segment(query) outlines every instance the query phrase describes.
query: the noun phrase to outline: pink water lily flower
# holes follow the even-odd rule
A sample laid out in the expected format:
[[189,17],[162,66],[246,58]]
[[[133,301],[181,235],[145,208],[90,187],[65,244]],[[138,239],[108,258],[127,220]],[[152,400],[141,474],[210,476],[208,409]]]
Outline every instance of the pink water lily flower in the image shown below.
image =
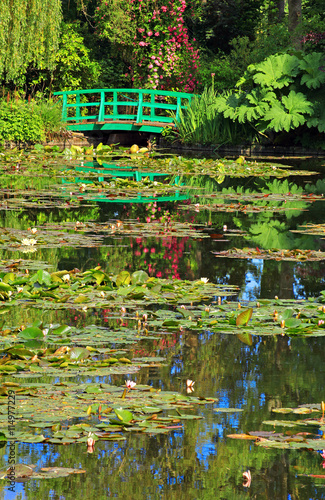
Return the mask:
[[125,383],[128,390],[129,388],[129,390],[135,387],[136,385],[136,383],[130,380],[129,380],[125,381]]
[[246,470],[243,474],[244,481],[243,486],[249,488],[251,484],[251,474],[249,470],[247,472]]

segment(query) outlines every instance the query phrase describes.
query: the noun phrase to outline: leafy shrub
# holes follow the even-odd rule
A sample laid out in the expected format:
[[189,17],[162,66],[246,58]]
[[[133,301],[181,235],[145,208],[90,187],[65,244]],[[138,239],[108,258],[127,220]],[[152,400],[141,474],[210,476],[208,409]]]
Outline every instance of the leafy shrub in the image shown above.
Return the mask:
[[323,104],[325,96],[324,84],[325,80],[325,72],[321,70],[324,63],[324,54],[315,52],[308,54],[297,53],[297,55],[285,54],[278,54],[270,56],[262,62],[248,67],[245,73],[238,83],[240,90],[219,96],[215,102],[214,110],[225,118],[231,119],[234,123],[247,124],[257,129],[261,135],[269,137],[277,133],[297,131],[300,135],[303,131],[302,126],[315,129],[316,134],[325,133],[325,113]]
[[19,101],[17,102],[1,102],[0,107],[0,143],[7,142],[29,142],[33,143],[37,142],[41,142],[45,140],[45,132],[42,119],[35,111],[32,107],[23,101]]
[[52,101],[43,101],[28,103],[27,101],[17,100],[8,103],[4,101],[0,102],[0,143],[7,142],[40,143],[54,135],[60,133],[65,126],[61,121],[61,111],[60,106]]

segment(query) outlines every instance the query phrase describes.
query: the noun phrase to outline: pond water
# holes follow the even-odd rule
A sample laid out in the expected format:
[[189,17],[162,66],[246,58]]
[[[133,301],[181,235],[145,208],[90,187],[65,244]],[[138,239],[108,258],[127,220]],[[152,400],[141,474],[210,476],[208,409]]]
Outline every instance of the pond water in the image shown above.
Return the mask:
[[[9,348],[21,331],[33,323],[40,328],[53,324],[67,325],[77,329],[80,336],[90,326],[99,339],[76,341],[69,345],[109,348],[139,363],[107,374],[86,372],[41,373],[42,363],[28,371],[1,371],[1,383],[22,384],[30,390],[34,384],[47,384],[48,404],[57,395],[50,390],[56,384],[76,384],[77,397],[85,397],[90,405],[97,402],[96,392],[82,395],[83,385],[123,388],[128,378],[138,385],[124,395],[126,399],[145,386],[186,397],[186,379],[195,381],[193,396],[200,398],[187,408],[164,409],[162,416],[171,416],[168,432],[132,430],[126,425],[119,434],[122,439],[99,439],[87,453],[87,440],[61,443],[17,440],[14,446],[3,437],[0,450],[4,471],[8,466],[13,448],[16,464],[33,465],[34,472],[46,467],[80,468],[83,472],[48,478],[18,477],[12,492],[7,479],[0,480],[0,499],[83,499],[87,498],[150,499],[313,499],[325,498],[325,460],[321,455],[323,434],[325,427],[321,420],[321,403],[324,399],[324,339],[321,320],[316,334],[302,332],[277,324],[277,331],[271,331],[280,313],[285,321],[299,320],[295,303],[308,310],[325,288],[324,199],[325,185],[321,175],[302,175],[283,178],[253,177],[213,179],[207,175],[186,177],[168,192],[155,193],[151,202],[134,201],[140,191],[129,184],[120,185],[113,176],[111,191],[119,190],[119,200],[111,194],[103,201],[104,183],[94,196],[82,174],[78,181],[60,170],[64,161],[48,154],[45,159],[7,157],[1,165],[0,234],[0,261],[2,281],[12,285],[13,279],[3,277],[11,272],[32,276],[39,271],[71,271],[70,278],[99,266],[107,274],[117,275],[122,271],[145,271],[149,276],[173,281],[209,279],[209,283],[226,286],[229,294],[217,293],[202,303],[202,319],[220,306],[230,313],[229,329],[241,311],[253,309],[253,319],[259,315],[259,302],[273,315],[265,332],[263,327],[237,334],[222,326],[199,327],[199,321],[178,326],[181,309],[173,316],[176,305],[163,298],[160,304],[164,317],[155,303],[144,309],[158,312],[156,326],[145,331],[134,311],[145,307],[118,302],[117,307],[83,305],[82,292],[73,307],[69,298],[58,307],[48,304],[49,291],[36,301],[26,298],[10,306],[7,296],[0,304],[1,355],[0,367],[5,366]],[[93,426],[108,421],[110,413],[103,417],[96,410],[82,419],[78,413],[51,430],[61,431],[71,425],[86,422]],[[34,421],[37,411],[23,414],[27,396],[20,398],[16,393],[15,428],[21,430]],[[300,406],[313,405],[319,413],[277,413],[273,411]],[[7,428],[7,392],[1,392],[1,430]],[[276,445],[263,446],[263,439],[270,439],[270,432],[280,434]],[[41,425],[33,428],[34,435],[50,436],[50,430]],[[197,303],[185,302],[184,310],[194,315]],[[101,337],[106,330],[113,333],[108,341]],[[119,339],[117,325],[124,326],[123,337]],[[320,163],[312,169],[321,173],[324,166]],[[68,403],[58,400],[57,405],[75,405],[71,399]],[[16,360],[28,359],[27,353],[16,356]],[[319,302],[314,310],[325,315]],[[283,420],[282,425],[262,422]],[[319,419],[318,427],[307,418]],[[186,415],[203,418],[177,419]],[[242,476],[250,470],[251,481]],[[310,437],[314,439],[310,447],[305,440]],[[288,421],[301,420],[298,427]],[[158,201],[160,195],[171,199]]]

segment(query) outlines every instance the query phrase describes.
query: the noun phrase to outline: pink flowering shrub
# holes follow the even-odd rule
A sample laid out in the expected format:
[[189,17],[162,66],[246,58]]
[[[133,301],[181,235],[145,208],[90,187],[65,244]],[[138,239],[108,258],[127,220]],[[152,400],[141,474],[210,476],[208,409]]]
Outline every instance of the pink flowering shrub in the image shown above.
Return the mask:
[[[184,23],[183,15],[187,5],[185,0],[123,0],[111,0],[108,2],[102,1],[95,13],[96,31],[99,36],[107,38],[127,54],[130,67],[129,75],[133,82],[135,87],[168,90],[174,89],[191,93],[195,91],[198,83],[197,78],[197,72],[199,64],[199,55],[189,38],[188,31]],[[125,14],[130,18],[129,33],[125,33],[126,27],[124,22],[122,27],[114,21],[114,16],[118,9],[112,9],[113,4],[122,6],[121,1],[125,7]]]

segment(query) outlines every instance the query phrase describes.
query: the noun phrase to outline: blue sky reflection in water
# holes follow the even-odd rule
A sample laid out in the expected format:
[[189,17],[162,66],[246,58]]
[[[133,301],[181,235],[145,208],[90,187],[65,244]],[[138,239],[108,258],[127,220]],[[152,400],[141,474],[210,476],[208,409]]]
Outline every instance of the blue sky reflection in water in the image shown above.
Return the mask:
[[[187,377],[195,381],[195,395],[220,398],[214,406],[209,404],[190,410],[191,414],[204,416],[202,420],[184,421],[181,428],[164,435],[128,434],[125,442],[97,441],[94,454],[87,454],[84,443],[67,446],[17,444],[18,462],[40,466],[60,466],[86,469],[86,474],[48,480],[32,480],[16,485],[16,496],[11,496],[3,482],[0,486],[0,498],[70,500],[88,499],[90,493],[97,498],[189,500],[204,499],[240,500],[250,498],[280,500],[304,500],[325,498],[325,479],[306,477],[307,474],[322,475],[323,469],[320,453],[308,450],[264,449],[250,441],[227,438],[229,434],[272,429],[261,422],[275,418],[270,409],[321,402],[324,398],[324,338],[299,338],[254,336],[252,346],[245,345],[235,336],[205,331],[199,334],[185,330],[173,339],[172,332],[160,337],[165,340],[159,349],[150,340],[139,343],[150,353],[156,352],[167,360],[154,370],[147,367],[135,374],[83,379],[90,382],[123,385],[125,378],[131,378],[139,384],[149,384],[164,390],[185,392]],[[243,302],[278,296],[282,298],[305,298],[317,296],[324,287],[324,262],[293,262],[217,258],[210,252],[250,246],[262,248],[263,224],[273,228],[277,248],[282,241],[294,244],[290,230],[303,223],[322,220],[324,211],[314,210],[313,205],[288,217],[282,215],[273,218],[262,212],[254,214],[215,212],[210,214],[180,209],[170,203],[161,207],[177,219],[189,220],[198,224],[210,219],[211,226],[219,230],[226,224],[229,230],[243,230],[248,235],[194,240],[190,238],[139,236],[108,237],[102,247],[76,248],[61,247],[53,250],[51,264],[60,270],[78,267],[84,270],[99,264],[108,271],[144,269],[153,276],[188,278],[192,280],[208,277],[211,281],[239,285],[238,300]],[[119,205],[119,219],[146,219],[148,212],[145,206],[124,207]],[[98,221],[113,220],[117,207],[101,204]],[[250,488],[244,487],[242,473],[251,470],[252,480]],[[314,250],[324,243],[319,238],[313,238],[312,245]],[[8,449],[1,448],[3,464],[8,460]],[[74,313],[67,313],[66,320],[73,325]],[[108,311],[95,319],[103,324]],[[298,242],[306,246],[312,240],[301,238]],[[36,221],[26,219],[26,228]],[[56,216],[58,220],[65,214],[58,212]],[[218,408],[234,411],[217,412]],[[41,258],[36,252],[31,258]],[[10,254],[3,252],[3,259]],[[273,221],[280,220],[281,226]],[[178,416],[174,410],[175,422]]]

